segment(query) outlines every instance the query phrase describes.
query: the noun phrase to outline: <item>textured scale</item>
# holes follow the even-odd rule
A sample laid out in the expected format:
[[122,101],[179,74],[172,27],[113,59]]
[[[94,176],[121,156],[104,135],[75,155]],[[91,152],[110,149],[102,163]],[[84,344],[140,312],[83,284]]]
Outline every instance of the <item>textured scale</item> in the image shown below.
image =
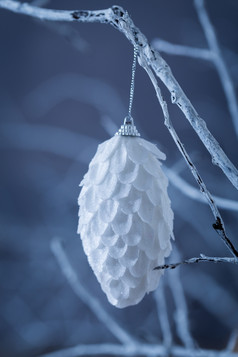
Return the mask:
[[110,303],[117,307],[122,308],[139,303],[145,294],[157,288],[162,271],[154,271],[153,267],[164,264],[164,258],[169,256],[171,249],[170,239],[173,235],[173,214],[167,192],[168,180],[161,169],[159,160],[164,160],[165,156],[155,145],[139,137],[115,136],[100,145],[81,183],[82,188],[78,199],[79,207],[79,219],[78,232],[81,236],[83,247],[89,262]]

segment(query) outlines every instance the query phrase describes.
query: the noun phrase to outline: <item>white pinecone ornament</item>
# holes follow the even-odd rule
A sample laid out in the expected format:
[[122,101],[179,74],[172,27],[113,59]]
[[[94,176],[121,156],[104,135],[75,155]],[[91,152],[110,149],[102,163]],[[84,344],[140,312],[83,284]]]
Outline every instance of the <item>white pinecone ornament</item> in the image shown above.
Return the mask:
[[78,199],[79,207],[79,219],[78,232],[81,237],[84,250],[90,264],[110,303],[117,307],[122,308],[139,303],[146,294],[156,289],[163,271],[152,269],[157,266],[164,264],[164,259],[169,256],[171,249],[170,239],[173,235],[173,213],[167,191],[168,181],[161,169],[161,163],[157,160],[165,160],[165,155],[155,145],[141,138],[132,122],[130,126],[126,121],[119,131],[117,135],[99,145],[96,153],[89,165],[89,169],[80,184],[82,188]]

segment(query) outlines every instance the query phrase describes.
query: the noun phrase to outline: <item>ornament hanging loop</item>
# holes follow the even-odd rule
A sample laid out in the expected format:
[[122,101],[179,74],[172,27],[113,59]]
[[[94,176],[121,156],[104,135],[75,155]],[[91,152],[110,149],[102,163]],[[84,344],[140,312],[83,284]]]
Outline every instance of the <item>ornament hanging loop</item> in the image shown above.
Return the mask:
[[116,133],[115,135],[127,136],[136,137],[140,136],[140,134],[136,128],[136,125],[135,127],[133,119],[130,115],[130,117],[127,116],[124,120],[124,124],[121,127]]
[[136,66],[138,51],[138,46],[136,43],[134,46],[134,53],[132,67],[131,83],[130,88],[129,103],[128,114],[124,120],[124,123],[115,135],[128,136],[140,136],[139,132],[137,130],[135,124],[134,126],[134,121],[131,115],[132,106],[134,97],[135,79]]
[[128,117],[131,118],[131,113],[132,107],[134,96],[135,78],[136,67],[138,51],[138,46],[136,43],[134,46],[134,53],[132,67],[131,85],[130,88],[129,106],[128,113]]

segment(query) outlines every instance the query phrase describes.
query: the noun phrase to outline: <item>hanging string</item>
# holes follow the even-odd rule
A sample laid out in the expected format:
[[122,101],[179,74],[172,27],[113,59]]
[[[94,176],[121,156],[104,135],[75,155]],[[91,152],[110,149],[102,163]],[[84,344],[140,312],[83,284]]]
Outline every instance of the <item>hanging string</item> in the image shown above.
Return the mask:
[[128,115],[127,117],[130,121],[131,119],[131,113],[133,101],[134,96],[135,78],[136,65],[138,52],[138,46],[136,43],[134,46],[134,54],[132,66],[131,87],[130,85],[130,89],[129,104]]
[[129,104],[128,113],[124,120],[123,124],[120,128],[115,134],[115,135],[136,137],[141,135],[140,134],[136,128],[134,124],[133,117],[132,119],[131,113],[134,95],[135,79],[136,64],[137,60],[138,50],[138,46],[136,43],[134,46],[134,54],[132,66],[131,83],[130,87]]

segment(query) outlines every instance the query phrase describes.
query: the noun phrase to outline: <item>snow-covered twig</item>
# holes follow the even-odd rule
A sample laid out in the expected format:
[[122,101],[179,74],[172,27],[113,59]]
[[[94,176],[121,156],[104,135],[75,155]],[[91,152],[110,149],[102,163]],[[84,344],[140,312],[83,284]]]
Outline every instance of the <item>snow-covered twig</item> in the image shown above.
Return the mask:
[[222,55],[214,29],[204,5],[204,0],[194,0],[194,4],[202,27],[210,49],[212,53],[212,59],[215,66],[219,75],[224,91],[226,98],[228,106],[232,119],[234,128],[237,136],[238,136],[238,106],[234,86],[231,78],[225,63],[223,59]]
[[202,262],[224,263],[227,263],[238,264],[238,260],[237,258],[225,257],[212,257],[201,254],[200,253],[200,257],[196,257],[190,258],[180,262],[176,263],[169,264],[165,264],[160,266],[155,267],[154,270],[169,269],[173,269],[181,265],[186,264],[192,264]]
[[76,274],[63,249],[59,239],[54,238],[51,243],[51,249],[55,257],[56,258],[63,273],[75,294],[88,306],[95,315],[110,331],[121,343],[129,345],[134,345],[135,341],[130,334],[119,325],[103,308],[97,299],[90,294],[80,283]]
[[[213,63],[217,71],[222,86],[226,97],[228,107],[232,120],[234,127],[237,133],[238,125],[238,107],[236,98],[235,89],[233,82],[226,65],[221,54],[215,34],[212,25],[210,30],[213,31],[216,45],[211,47],[210,42],[212,41],[208,41],[210,46],[210,50],[188,46],[175,44],[157,38],[152,41],[152,44],[158,51],[177,56],[184,56],[196,59],[201,59]],[[207,31],[207,27],[203,26],[204,32]],[[208,17],[207,16],[207,20],[210,21]]]
[[216,140],[207,128],[205,122],[198,114],[174,77],[171,70],[160,54],[149,45],[147,39],[135,25],[127,13],[123,8],[116,6],[103,10],[82,10],[70,11],[45,9],[34,7],[26,3],[21,3],[11,0],[0,0],[0,7],[19,13],[34,17],[42,20],[57,21],[99,22],[102,23],[108,23],[124,34],[133,45],[138,45],[140,56],[151,67],[166,86],[171,94],[172,103],[177,104],[182,111],[205,146],[212,156],[213,163],[218,165],[236,188],[238,189],[238,171],[228,158]]
[[165,124],[169,131],[173,139],[179,150],[183,156],[191,172],[198,184],[202,193],[203,193],[210,207],[216,221],[213,225],[213,227],[216,231],[227,247],[234,256],[238,258],[238,252],[228,237],[226,233],[224,224],[220,213],[217,207],[215,202],[202,179],[185,148],[178,136],[173,126],[169,116],[167,104],[163,98],[155,76],[152,70],[143,59],[144,58],[139,57],[139,62],[141,66],[145,69],[151,80],[156,92],[156,94],[162,109],[165,121]]

